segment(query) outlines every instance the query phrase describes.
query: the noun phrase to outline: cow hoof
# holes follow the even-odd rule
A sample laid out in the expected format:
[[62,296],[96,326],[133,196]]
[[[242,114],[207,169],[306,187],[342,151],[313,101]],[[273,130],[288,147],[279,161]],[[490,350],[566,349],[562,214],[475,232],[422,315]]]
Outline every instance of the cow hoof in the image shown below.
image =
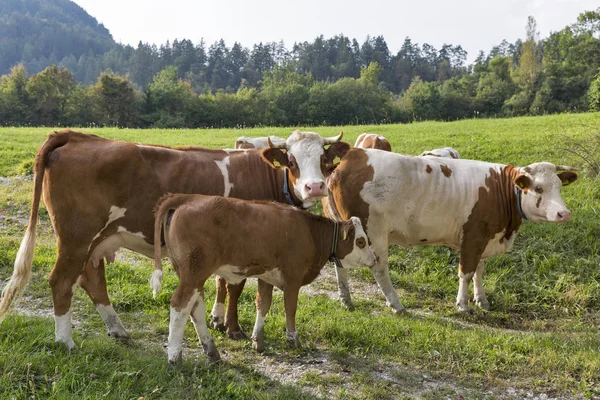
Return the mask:
[[262,336],[256,337],[252,337],[252,348],[258,352],[261,353],[264,351],[264,336],[260,335]]
[[407,311],[405,307],[400,304],[401,305],[394,307],[395,306],[391,306],[392,310],[393,313],[397,315],[403,315],[407,314]]
[[109,331],[108,336],[124,344],[125,344],[129,345],[133,343],[133,341],[130,335],[125,332],[124,333],[120,332],[110,332]]
[[71,338],[70,340],[66,342],[60,341],[55,341],[55,345],[58,347],[63,349],[69,352],[75,350],[76,346],[73,340]]
[[246,334],[240,329],[241,330],[227,332],[228,337],[233,340],[243,340],[248,338]]
[[344,307],[349,311],[353,311],[355,310],[355,306],[352,300],[350,299],[346,299],[342,298],[340,300]]
[[460,313],[467,314],[471,312],[471,308],[467,305],[465,305],[457,304],[458,309]]
[[218,317],[216,316],[212,316],[211,323],[211,328],[220,332],[225,332],[226,330],[226,328],[224,324],[223,318]]
[[211,340],[208,345],[206,345],[202,344],[202,346],[206,355],[208,356],[210,363],[215,363],[219,361],[220,361],[220,354],[215,345],[213,341]]
[[300,343],[298,338],[292,339],[287,338],[287,344],[292,348],[296,349],[301,347]]
[[489,303],[487,299],[482,299],[484,300],[477,300],[476,299],[475,304],[483,310],[488,311],[489,311],[490,307]]
[[169,364],[170,365],[174,367],[181,367],[182,365],[182,357],[180,353],[179,355],[173,358],[171,358],[168,360]]

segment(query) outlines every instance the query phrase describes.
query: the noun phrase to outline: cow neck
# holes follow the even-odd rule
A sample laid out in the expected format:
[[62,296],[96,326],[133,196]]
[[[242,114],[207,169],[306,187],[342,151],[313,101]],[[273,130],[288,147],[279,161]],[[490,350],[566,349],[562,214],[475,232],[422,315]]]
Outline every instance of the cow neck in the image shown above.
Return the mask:
[[291,190],[289,182],[290,182],[288,175],[289,169],[284,167],[280,169],[282,172],[282,177],[283,181],[281,189],[281,193],[283,194],[283,200],[285,200],[281,202],[286,202],[291,205],[300,209],[304,209],[303,204],[300,200],[298,200],[294,194],[293,189]]
[[330,258],[332,253],[332,246],[334,239],[337,243],[336,235],[339,238],[340,223],[334,221],[323,216],[311,215],[310,222],[311,220],[310,230],[316,250],[316,254],[314,267],[320,271],[322,268]]
[[516,192],[514,182],[519,173],[519,169],[517,167],[509,166],[505,166],[502,171],[500,181],[497,183],[503,187],[500,193],[503,193],[502,198],[506,212],[507,222],[505,227],[506,231],[505,237],[508,239],[518,230],[523,220],[526,219],[521,207],[521,194]]

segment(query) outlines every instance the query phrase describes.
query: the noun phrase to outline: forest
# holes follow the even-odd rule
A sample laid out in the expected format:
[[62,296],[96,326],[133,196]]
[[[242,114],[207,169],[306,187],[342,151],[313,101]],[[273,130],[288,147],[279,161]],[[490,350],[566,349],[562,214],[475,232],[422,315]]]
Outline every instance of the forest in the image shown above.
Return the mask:
[[8,0],[0,5],[0,112],[0,124],[7,126],[28,126],[212,127],[323,125],[407,122],[426,120],[451,120],[482,117],[502,117],[596,110],[600,109],[600,9],[582,12],[574,23],[540,39],[535,18],[531,15],[524,25],[525,39],[510,43],[504,41],[487,52],[481,51],[472,65],[466,65],[467,54],[460,45],[443,45],[439,50],[426,43],[420,45],[407,37],[397,53],[391,53],[383,36],[367,37],[362,44],[341,34],[331,38],[317,37],[312,42],[294,43],[290,50],[282,42],[260,43],[248,49],[236,42],[230,47],[222,40],[209,45],[184,39],[157,45],[140,42],[136,48],[116,43],[106,28],[70,0]]

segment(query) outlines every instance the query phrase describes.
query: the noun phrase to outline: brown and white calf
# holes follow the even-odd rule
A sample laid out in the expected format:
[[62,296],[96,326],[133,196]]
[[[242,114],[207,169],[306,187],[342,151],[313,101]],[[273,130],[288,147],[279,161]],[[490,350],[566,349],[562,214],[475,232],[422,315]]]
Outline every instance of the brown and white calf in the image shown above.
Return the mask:
[[383,150],[388,151],[392,151],[391,145],[387,139],[383,136],[371,133],[362,133],[357,139],[355,143],[354,147],[359,148],[371,148]]
[[[233,151],[208,149],[193,147],[173,148],[127,143],[67,130],[51,134],[38,151],[35,159],[34,191],[29,223],[17,255],[12,276],[2,293],[0,301],[0,321],[7,312],[12,301],[21,294],[30,278],[34,251],[38,210],[42,194],[55,232],[57,244],[57,260],[49,278],[54,306],[56,341],[70,348],[74,347],[71,329],[71,301],[77,283],[87,292],[104,321],[110,335],[119,338],[130,338],[110,303],[106,287],[105,262],[111,263],[117,250],[122,247],[153,257],[154,207],[159,198],[168,193],[197,193],[293,203],[298,206],[308,207],[327,194],[324,174],[329,162],[336,157],[341,136],[325,139],[317,134],[296,131],[277,149]],[[227,310],[231,321],[226,321],[231,335],[239,330],[236,309]],[[273,168],[274,159],[287,168]],[[239,296],[240,290],[230,290],[230,296]],[[228,302],[233,308],[237,305],[237,300]],[[214,307],[223,314],[223,305]]]
[[283,290],[286,316],[286,339],[294,347],[300,346],[294,322],[300,286],[308,284],[316,278],[328,259],[335,255],[347,265],[374,265],[375,258],[358,217],[339,223],[290,206],[271,202],[247,201],[216,196],[190,195],[177,194],[164,197],[157,205],[154,238],[155,271],[150,282],[155,295],[160,289],[162,277],[161,258],[162,254],[161,237],[163,237],[171,260],[180,282],[171,299],[168,357],[170,362],[180,362],[184,328],[190,314],[205,353],[214,361],[219,360],[219,353],[207,329],[204,299],[204,283],[213,274],[217,274],[231,283],[238,283],[249,277],[259,277],[258,292],[256,301],[257,313],[253,334],[253,347],[259,351],[264,349],[264,321],[271,304],[273,285]]
[[[459,272],[460,283],[456,304],[461,311],[468,311],[468,287],[470,280],[474,278],[475,302],[483,308],[489,308],[482,284],[484,261],[493,255],[505,253],[511,247],[524,217],[534,222],[567,222],[571,216],[560,195],[560,188],[575,181],[578,175],[569,168],[542,161],[523,167],[447,158],[406,156],[369,149],[349,149],[327,181],[330,190],[329,201],[341,219],[351,215],[360,217],[379,261],[372,270],[378,284],[387,298],[387,303],[396,312],[404,310],[389,277],[387,252],[389,243],[405,246],[432,245],[445,245],[460,251]],[[345,269],[337,269],[340,298],[348,307],[352,307]]]
[[460,155],[457,150],[454,149],[450,147],[443,147],[445,148],[431,150],[422,152],[419,156],[433,156],[442,158],[446,158],[461,159]]
[[286,142],[286,139],[275,136],[271,136],[267,137],[258,137],[254,138],[250,137],[240,137],[236,140],[234,149],[255,149],[259,150],[269,148],[268,139],[270,139],[271,143],[277,145],[281,144]]

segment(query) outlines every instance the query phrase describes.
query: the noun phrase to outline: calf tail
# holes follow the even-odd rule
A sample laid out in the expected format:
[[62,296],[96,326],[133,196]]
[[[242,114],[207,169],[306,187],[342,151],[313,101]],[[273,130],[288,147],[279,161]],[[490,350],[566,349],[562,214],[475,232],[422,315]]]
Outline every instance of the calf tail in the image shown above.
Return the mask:
[[10,279],[2,291],[0,302],[0,323],[7,313],[12,302],[19,298],[30,280],[32,272],[32,264],[36,240],[36,227],[38,219],[39,205],[41,199],[44,173],[48,157],[51,151],[66,144],[70,136],[69,131],[51,134],[38,151],[35,158],[34,171],[34,188],[29,223],[25,234],[22,240],[15,260],[13,273]]
[[163,277],[163,273],[161,259],[162,240],[164,236],[164,242],[168,250],[167,236],[168,222],[168,216],[169,212],[174,210],[182,201],[182,197],[177,195],[167,194],[159,199],[155,207],[154,240],[154,256],[155,268],[150,280],[150,285],[153,291],[153,295],[155,298],[161,289]]

